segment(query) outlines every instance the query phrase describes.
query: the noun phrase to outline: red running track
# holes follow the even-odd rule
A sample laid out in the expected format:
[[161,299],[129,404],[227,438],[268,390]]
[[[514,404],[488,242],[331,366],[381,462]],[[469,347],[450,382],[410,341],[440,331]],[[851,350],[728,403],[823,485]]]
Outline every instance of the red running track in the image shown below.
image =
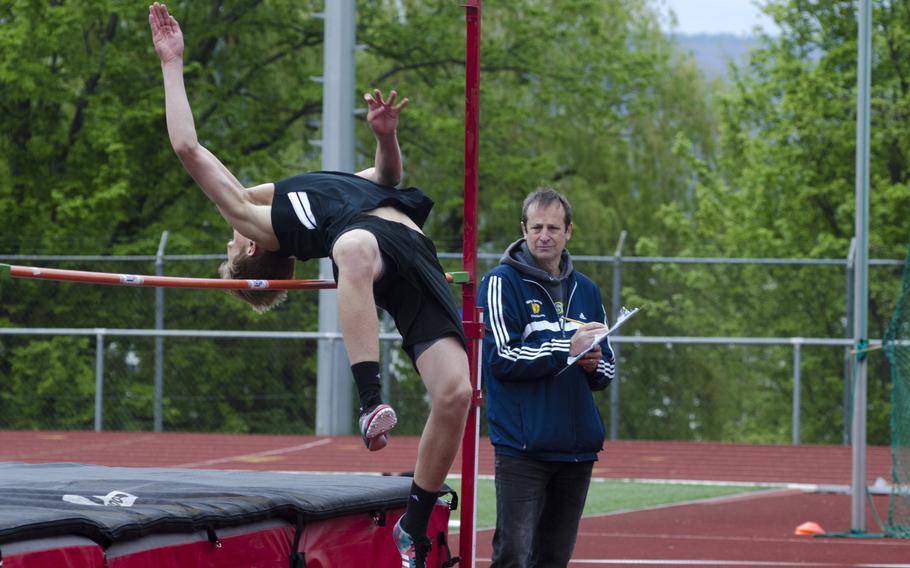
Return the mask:
[[[813,520],[830,532],[850,530],[850,500],[848,495],[777,490],[744,498],[734,498],[584,519],[572,566],[756,566],[910,568],[910,542],[891,539],[817,538],[792,535],[796,525]],[[333,437],[168,433],[0,431],[0,460],[39,463],[67,461],[115,466],[179,467],[295,471],[403,473],[413,469],[417,450],[416,437],[393,437],[389,447],[375,454],[365,451],[359,437]],[[622,441],[607,443],[593,475],[608,478],[725,481],[849,486],[851,479],[851,452],[849,447]],[[867,453],[867,484],[873,484],[878,477],[890,480],[890,448],[870,446]],[[486,438],[480,444],[479,472],[484,476],[493,474],[493,451]],[[478,534],[478,568],[489,566],[491,531]],[[880,514],[887,512],[887,497],[878,497],[875,504]],[[867,511],[867,529],[877,530],[871,512]]]
[[[0,431],[0,461],[21,461],[33,463],[68,461],[114,466],[193,467],[230,469],[401,473],[412,470],[417,451],[417,437],[392,437],[390,445],[380,452],[368,453],[357,436],[336,437],[181,433],[49,431]],[[850,485],[851,480],[851,449],[843,446],[785,445],[633,441],[607,442],[594,469],[594,476],[608,478],[692,480]],[[890,479],[891,457],[888,447],[869,447],[867,453],[867,480],[870,485],[879,477]],[[493,450],[485,437],[480,444],[479,472],[483,475],[493,475]]]
[[[807,568],[910,567],[910,542],[903,540],[794,536],[795,527],[811,519],[830,532],[848,530],[850,521],[850,498],[846,495],[812,493],[790,490],[776,490],[753,495],[747,498],[732,498],[584,519],[580,528],[576,549],[570,566],[640,566],[663,567],[693,566],[716,567],[800,567]],[[489,567],[491,530],[478,534],[478,567]],[[887,511],[887,497],[876,497],[878,511]],[[872,525],[870,513],[867,507],[867,518]]]

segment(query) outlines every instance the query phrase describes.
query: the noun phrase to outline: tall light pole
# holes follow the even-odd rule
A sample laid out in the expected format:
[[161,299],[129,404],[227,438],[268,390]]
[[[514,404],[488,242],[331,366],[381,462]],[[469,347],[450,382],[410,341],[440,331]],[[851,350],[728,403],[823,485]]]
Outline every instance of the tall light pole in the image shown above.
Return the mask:
[[853,392],[852,430],[852,471],[851,500],[852,512],[851,527],[853,531],[861,532],[865,530],[865,506],[866,474],[867,368],[866,353],[860,350],[868,347],[868,234],[869,200],[870,91],[871,85],[871,29],[872,9],[870,0],[860,0],[858,19],[857,112],[855,217],[856,247],[855,252],[854,291],[855,296],[853,337],[856,353]]
[[[355,23],[355,0],[326,0],[324,19],[324,69],[323,73],[322,154],[321,165],[323,170],[338,171],[352,171],[354,166]],[[318,340],[316,433],[320,435],[350,434],[352,388],[348,361],[342,340]],[[339,332],[337,312],[337,294],[335,290],[321,290],[319,294],[319,330],[323,332]],[[333,279],[331,260],[320,259],[320,279]]]

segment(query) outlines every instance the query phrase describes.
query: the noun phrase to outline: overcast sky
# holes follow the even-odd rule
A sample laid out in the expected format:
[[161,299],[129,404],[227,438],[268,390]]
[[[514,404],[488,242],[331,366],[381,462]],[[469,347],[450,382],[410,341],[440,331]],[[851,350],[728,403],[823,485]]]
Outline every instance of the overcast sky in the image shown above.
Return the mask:
[[741,35],[748,35],[754,26],[759,25],[767,31],[773,27],[771,20],[756,7],[756,0],[656,0],[662,6],[665,13],[669,7],[676,14],[678,21],[677,32],[686,34],[697,33],[731,33]]

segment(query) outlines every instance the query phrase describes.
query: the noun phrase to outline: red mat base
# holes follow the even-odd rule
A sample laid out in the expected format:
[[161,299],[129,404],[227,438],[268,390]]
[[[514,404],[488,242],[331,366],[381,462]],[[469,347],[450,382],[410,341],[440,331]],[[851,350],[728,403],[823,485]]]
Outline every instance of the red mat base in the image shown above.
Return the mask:
[[[105,551],[95,543],[80,537],[62,537],[2,544],[2,568],[234,568],[254,566],[258,568],[288,568],[295,530],[291,524],[275,520],[218,531],[218,544],[212,544],[205,533],[154,535],[142,539],[114,544]],[[382,524],[370,515],[360,514],[323,520],[305,525],[298,549],[306,559],[306,568],[322,568],[352,566],[368,566],[376,568],[400,568],[402,561],[392,540],[392,529],[404,510],[389,511]],[[433,538],[433,548],[427,564],[427,568],[440,568],[448,558],[447,550],[439,544],[440,535],[447,541],[450,512],[447,504],[440,503],[433,511],[428,532]]]

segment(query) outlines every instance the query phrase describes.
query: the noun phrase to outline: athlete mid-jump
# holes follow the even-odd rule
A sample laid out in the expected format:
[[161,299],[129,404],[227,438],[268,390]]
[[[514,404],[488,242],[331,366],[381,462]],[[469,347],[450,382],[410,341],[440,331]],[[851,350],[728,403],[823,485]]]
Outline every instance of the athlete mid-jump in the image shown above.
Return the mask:
[[[336,172],[303,173],[283,180],[245,188],[217,158],[198,141],[183,78],[183,35],[177,22],[162,3],[150,6],[149,19],[154,45],[160,59],[164,79],[167,127],[171,144],[183,165],[233,229],[233,237],[227,244],[228,259],[220,269],[223,278],[276,279],[292,277],[295,261],[331,257],[337,281],[338,317],[361,403],[360,427],[366,448],[377,451],[388,443],[388,432],[396,423],[395,411],[381,401],[377,305],[391,314],[403,339],[402,346],[411,358],[429,393],[432,408],[420,441],[414,479],[406,513],[395,527],[394,535],[406,566],[423,566],[430,544],[426,536],[427,522],[459,446],[471,397],[465,339],[459,315],[432,243],[420,230],[434,202],[417,188],[395,189],[403,173],[397,135],[398,116],[408,99],[395,104],[397,96],[393,90],[386,100],[378,89],[364,97],[368,106],[367,121],[377,141],[374,167],[355,174]],[[262,312],[283,299],[284,292],[239,290],[237,295]]]

